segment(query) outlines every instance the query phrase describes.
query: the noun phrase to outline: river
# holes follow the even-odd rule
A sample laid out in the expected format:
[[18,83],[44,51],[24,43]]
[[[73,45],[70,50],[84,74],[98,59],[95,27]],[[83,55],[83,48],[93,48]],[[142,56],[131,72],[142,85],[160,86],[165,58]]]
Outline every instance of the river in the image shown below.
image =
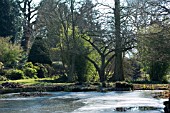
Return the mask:
[[12,96],[11,97],[5,98],[1,98],[0,101],[0,113],[121,113],[119,112],[128,113],[163,113],[163,107],[164,109],[163,101],[167,100],[165,99],[156,99],[151,96],[151,92],[152,93],[156,91],[144,91],[122,92],[118,92],[112,91],[114,92],[108,92],[104,93],[100,92],[48,92],[50,95],[42,97],[27,97],[29,98],[21,97],[13,97],[14,94],[7,94]]

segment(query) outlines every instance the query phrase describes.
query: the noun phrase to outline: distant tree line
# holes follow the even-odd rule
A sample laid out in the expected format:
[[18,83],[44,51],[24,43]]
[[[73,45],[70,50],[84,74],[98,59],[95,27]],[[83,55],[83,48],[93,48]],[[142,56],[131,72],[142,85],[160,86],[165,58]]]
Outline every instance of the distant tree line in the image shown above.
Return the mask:
[[[127,0],[124,2],[117,0],[113,1],[113,4],[103,3],[97,0],[43,0],[38,4],[34,4],[34,0],[0,0],[0,35],[2,43],[0,45],[3,49],[0,48],[0,62],[2,62],[4,66],[16,69],[21,69],[25,72],[24,65],[31,61],[35,65],[27,68],[32,68],[36,70],[36,73],[41,73],[40,69],[52,76],[60,76],[57,78],[63,78],[67,82],[73,82],[77,81],[82,82],[98,81],[103,82],[125,81],[152,80],[150,81],[164,82],[167,80],[166,76],[169,71],[169,63],[170,49],[169,45],[170,37],[169,23],[170,9],[168,5],[170,1],[166,0],[153,1],[143,0]],[[36,69],[34,66],[40,66]],[[33,70],[28,70],[33,73]]]

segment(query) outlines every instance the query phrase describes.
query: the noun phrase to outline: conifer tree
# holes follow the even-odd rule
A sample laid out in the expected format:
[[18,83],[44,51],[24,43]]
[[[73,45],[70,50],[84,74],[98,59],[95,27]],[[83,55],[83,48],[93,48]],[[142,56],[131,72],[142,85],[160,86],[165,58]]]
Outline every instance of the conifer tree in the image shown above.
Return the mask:
[[15,40],[15,37],[19,31],[20,26],[19,26],[18,22],[19,24],[19,15],[20,17],[19,9],[17,3],[13,0],[0,0],[0,26],[1,24],[0,31],[0,36],[3,37],[10,37],[8,36],[12,37],[11,40],[14,44]]
[[42,37],[37,37],[34,42],[30,51],[28,58],[28,62],[37,63],[48,64],[52,64],[52,62],[50,58],[50,55],[48,45],[44,42],[46,42],[45,39],[40,38]]

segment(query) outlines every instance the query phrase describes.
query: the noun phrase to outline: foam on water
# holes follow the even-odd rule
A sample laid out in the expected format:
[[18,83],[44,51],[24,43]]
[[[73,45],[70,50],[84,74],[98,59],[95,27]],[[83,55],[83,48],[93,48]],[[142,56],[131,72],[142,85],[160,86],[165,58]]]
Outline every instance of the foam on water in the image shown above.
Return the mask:
[[106,92],[108,93],[95,92],[50,92],[51,96],[41,97],[32,97],[24,98],[16,97],[0,99],[0,109],[1,113],[6,113],[7,110],[8,112],[9,113],[40,113],[120,113],[121,110],[125,112],[126,113],[161,113],[164,107],[163,102],[164,101],[168,99],[158,99],[152,98],[151,93],[153,93],[153,91],[134,91],[132,92]]
[[[78,113],[79,112],[86,112],[90,111],[94,112],[105,113],[102,111],[106,111],[108,110],[113,112],[114,111],[119,110],[117,109],[122,110],[127,112],[130,111],[137,111],[139,112],[142,108],[144,112],[145,109],[158,109],[162,110],[164,108],[163,101],[164,100],[160,100],[149,97],[143,97],[141,93],[141,91],[134,91],[136,92],[132,92],[118,93],[106,93],[102,95],[82,100],[81,101],[85,103],[85,106],[82,107],[74,111],[74,112]],[[147,91],[143,93],[151,93]]]

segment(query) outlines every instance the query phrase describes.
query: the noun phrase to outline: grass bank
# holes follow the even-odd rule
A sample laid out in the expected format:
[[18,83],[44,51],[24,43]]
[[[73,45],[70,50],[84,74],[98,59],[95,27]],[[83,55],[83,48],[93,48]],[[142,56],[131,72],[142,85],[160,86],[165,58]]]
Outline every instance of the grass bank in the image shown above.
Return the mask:
[[[103,92],[107,91],[111,91],[115,90],[115,83],[106,83],[104,86],[100,83],[85,83],[81,84],[73,83],[56,83],[55,79],[51,78],[44,78],[40,79],[30,79],[14,80],[4,81],[0,81],[0,84],[8,82],[11,83],[17,83],[21,85],[22,85],[22,87],[16,88],[1,87],[0,90],[0,94],[9,93],[26,92],[32,92],[36,91],[40,92],[53,91],[72,91],[76,92],[83,91],[103,91]],[[136,90],[169,90],[170,86],[170,84],[133,84],[133,89]]]

